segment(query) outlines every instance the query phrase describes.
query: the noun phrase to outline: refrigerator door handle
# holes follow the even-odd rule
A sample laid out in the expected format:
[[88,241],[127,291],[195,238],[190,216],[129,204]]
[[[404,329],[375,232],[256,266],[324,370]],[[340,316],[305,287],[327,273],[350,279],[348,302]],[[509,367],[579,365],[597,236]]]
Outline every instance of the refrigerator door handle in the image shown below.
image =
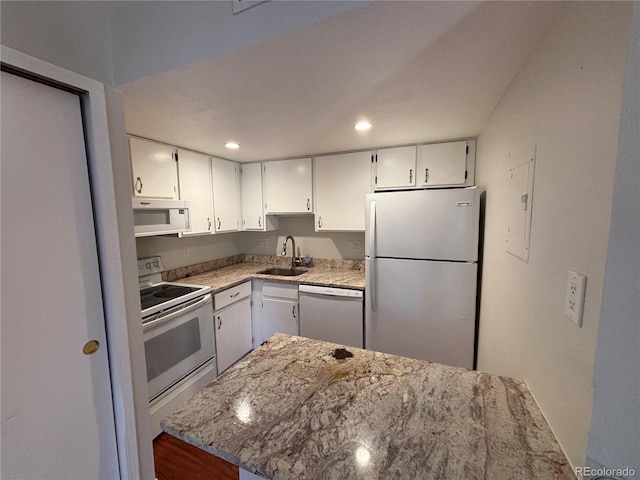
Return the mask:
[[377,307],[376,296],[375,273],[375,259],[367,258],[365,260],[366,288],[366,294],[369,298],[370,301],[371,311],[376,311]]
[[376,224],[376,203],[373,199],[370,204],[369,232],[368,233],[368,249],[369,255],[365,262],[365,268],[367,292],[370,299],[371,308],[372,312],[376,310],[376,297],[375,274],[375,263],[376,253],[375,249]]
[[376,254],[375,250],[376,222],[376,201],[372,200],[370,203],[369,221],[368,240],[367,238],[368,246],[368,256],[371,258],[375,258]]

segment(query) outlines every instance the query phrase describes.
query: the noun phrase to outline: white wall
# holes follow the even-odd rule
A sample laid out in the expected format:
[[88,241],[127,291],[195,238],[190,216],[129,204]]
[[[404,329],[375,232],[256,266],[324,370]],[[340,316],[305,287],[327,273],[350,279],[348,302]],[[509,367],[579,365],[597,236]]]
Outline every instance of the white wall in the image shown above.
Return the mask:
[[[314,232],[314,215],[295,217],[281,217],[279,230],[271,232],[245,232],[240,235],[240,249],[244,254],[280,255],[284,238],[288,235],[292,235],[296,243],[296,248],[302,256],[308,254],[313,258],[346,259],[364,259],[364,232]],[[351,250],[351,242],[360,242],[360,251]],[[267,239],[268,247],[262,247],[260,243],[262,239]],[[286,254],[291,255],[290,243]]]
[[[485,240],[481,300],[478,366],[480,370],[517,377],[526,381],[573,466],[584,466],[593,395],[593,369],[601,303],[614,177],[628,26],[631,7],[630,3],[571,2],[564,4],[498,105],[478,137],[477,182],[486,193]],[[506,227],[504,211],[505,181],[510,162],[507,153],[537,145],[530,256],[528,264],[506,253],[504,246]],[[583,327],[579,328],[562,314],[568,269],[587,275]]]
[[310,24],[369,3],[364,1],[271,1],[236,15],[232,14],[231,0],[225,1],[190,2],[187,9],[182,1],[134,2],[119,3],[110,8],[113,28],[113,42],[116,85],[121,85],[143,77],[170,70],[255,42]]
[[[238,254],[280,255],[285,235],[292,235],[296,242],[296,247],[302,256],[308,253],[311,257],[335,259],[364,259],[364,232],[315,232],[313,215],[297,217],[280,217],[280,230],[269,232],[242,232],[180,238],[173,236],[143,237],[136,239],[137,257],[141,258],[158,255],[162,257],[165,270],[191,265]],[[361,248],[360,252],[351,250],[351,242],[358,242]],[[269,245],[265,248],[259,244],[262,239],[266,239]],[[185,256],[184,246],[188,246],[188,255]],[[291,255],[290,242],[287,253]]]
[[635,468],[636,475],[632,478],[640,479],[640,273],[640,163],[638,159],[640,147],[640,5],[636,3],[634,7],[634,31],[629,45],[628,56],[614,192],[611,228],[609,238],[606,273],[594,374],[594,398],[588,454],[591,459],[610,468]]
[[[173,269],[205,262],[216,259],[243,253],[239,248],[238,233],[225,233],[215,235],[197,236],[180,238],[174,236],[141,237],[136,239],[137,257],[142,258],[161,255],[165,270]],[[187,251],[185,255],[185,247],[187,247]]]

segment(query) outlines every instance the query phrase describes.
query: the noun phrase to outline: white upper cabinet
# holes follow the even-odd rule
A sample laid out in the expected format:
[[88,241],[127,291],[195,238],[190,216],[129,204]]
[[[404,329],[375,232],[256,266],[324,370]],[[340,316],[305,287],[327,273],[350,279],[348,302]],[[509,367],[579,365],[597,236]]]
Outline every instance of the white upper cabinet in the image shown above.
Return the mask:
[[239,231],[240,217],[240,169],[238,163],[214,157],[211,157],[212,173],[214,216],[214,229],[216,233],[220,232]]
[[318,157],[314,159],[315,215],[315,231],[365,231],[365,194],[371,192],[372,152],[358,152],[345,154]]
[[302,158],[299,159],[264,162],[263,167],[264,177],[263,177],[265,208],[265,214],[290,214],[313,213],[312,194],[312,163],[311,158]]
[[414,187],[416,184],[416,158],[417,146],[408,146],[406,147],[401,147],[382,149],[378,149],[375,165],[376,169],[375,180],[375,189],[379,190]]
[[134,197],[144,197],[170,199],[178,199],[177,186],[176,149],[173,147],[136,138],[129,138],[132,171],[133,193]]
[[467,141],[459,141],[457,142],[452,142],[423,145],[419,147],[419,156],[417,174],[418,185],[426,187],[433,186],[462,186],[466,184],[467,178],[467,158],[468,150]]
[[254,163],[242,165],[241,170],[242,218],[242,229],[247,230],[263,231],[270,230],[274,230],[278,228],[278,219],[274,217],[265,217],[263,208],[262,163]]
[[189,233],[181,235],[208,234],[213,233],[213,204],[211,170],[211,161],[209,156],[185,150],[178,149],[178,171],[179,199],[189,201],[189,210],[191,229]]

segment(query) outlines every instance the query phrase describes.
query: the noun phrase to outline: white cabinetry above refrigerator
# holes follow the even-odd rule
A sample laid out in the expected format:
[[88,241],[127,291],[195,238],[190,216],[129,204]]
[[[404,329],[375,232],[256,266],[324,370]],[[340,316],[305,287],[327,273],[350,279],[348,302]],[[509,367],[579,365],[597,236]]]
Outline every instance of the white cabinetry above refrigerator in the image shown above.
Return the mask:
[[374,185],[376,191],[419,189],[434,187],[453,187],[474,186],[475,177],[475,140],[461,140],[463,141],[437,143],[394,148],[380,149],[376,152],[374,159]]

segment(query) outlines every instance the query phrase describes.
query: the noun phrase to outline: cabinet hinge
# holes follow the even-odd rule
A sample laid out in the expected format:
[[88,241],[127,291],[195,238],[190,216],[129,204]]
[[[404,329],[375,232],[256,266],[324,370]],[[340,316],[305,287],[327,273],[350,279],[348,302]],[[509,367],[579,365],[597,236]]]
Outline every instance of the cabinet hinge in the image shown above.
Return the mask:
[[465,181],[468,177],[468,172],[469,171],[465,170],[465,177],[464,175]]
[[469,147],[467,144],[466,149],[466,153],[468,156],[469,152]]
[[378,156],[376,153],[375,157],[375,161],[377,164],[378,160]]
[[372,153],[371,158],[371,163],[374,163],[374,156]]
[[375,176],[375,180],[374,183],[377,184],[377,176]]
[[174,153],[174,158],[177,163],[178,159],[178,153],[176,153],[178,152]]

